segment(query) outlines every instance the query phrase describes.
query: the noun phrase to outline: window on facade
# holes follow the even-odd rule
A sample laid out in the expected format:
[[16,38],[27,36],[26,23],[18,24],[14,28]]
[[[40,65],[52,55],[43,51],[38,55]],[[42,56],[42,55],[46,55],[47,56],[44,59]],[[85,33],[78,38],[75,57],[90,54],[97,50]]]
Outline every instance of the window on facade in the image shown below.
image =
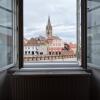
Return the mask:
[[87,41],[88,39],[87,44],[87,57],[88,63],[90,63],[97,66],[100,66],[100,0],[95,0],[91,1],[93,0],[88,0],[88,5],[87,10],[88,8],[87,15],[88,19],[87,17],[88,21],[88,28]]
[[27,55],[27,51],[25,51],[25,55]]
[[43,52],[40,52],[40,55],[43,55]]
[[61,55],[61,52],[59,52],[59,55]]
[[34,55],[34,51],[32,51],[32,55]]
[[16,19],[15,21],[16,17],[16,0],[0,0],[0,68],[8,66],[11,66],[15,63],[16,59],[15,53],[16,47],[15,43],[16,39],[15,37],[16,33],[15,35],[16,31]]
[[28,51],[28,54],[30,54],[30,51]]
[[[77,9],[76,4],[78,0],[24,0],[24,45],[24,51],[33,51],[34,53],[30,54],[29,57],[25,54],[24,53],[25,63],[29,63],[29,59],[30,57],[35,58],[30,62],[34,62],[33,63],[37,61],[38,62],[43,61],[43,62],[47,61],[51,62],[52,61],[77,61],[77,55],[76,57],[77,47],[77,18],[76,11]],[[31,47],[27,50],[26,47],[29,46]],[[42,56],[44,58],[41,58],[41,54]]]

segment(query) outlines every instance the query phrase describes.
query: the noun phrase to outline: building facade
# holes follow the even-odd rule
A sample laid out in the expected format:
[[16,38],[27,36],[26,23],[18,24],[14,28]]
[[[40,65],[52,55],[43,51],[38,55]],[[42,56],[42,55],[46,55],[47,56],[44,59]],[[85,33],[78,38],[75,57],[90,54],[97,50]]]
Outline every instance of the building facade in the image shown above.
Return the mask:
[[47,47],[45,42],[44,44],[42,40],[42,42],[39,40],[35,40],[37,39],[33,38],[31,39],[25,44],[24,45],[24,55],[28,55],[26,56],[31,55],[35,56],[40,55],[47,55]]
[[52,41],[48,43],[48,54],[51,55],[60,55],[64,47],[64,43],[59,37],[53,36],[52,37]]

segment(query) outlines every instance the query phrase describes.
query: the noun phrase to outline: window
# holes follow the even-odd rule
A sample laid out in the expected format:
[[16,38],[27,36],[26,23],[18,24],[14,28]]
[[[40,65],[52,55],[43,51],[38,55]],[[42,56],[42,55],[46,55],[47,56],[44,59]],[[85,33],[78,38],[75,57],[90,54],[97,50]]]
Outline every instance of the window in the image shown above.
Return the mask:
[[16,46],[15,44],[16,40],[15,35],[16,37],[16,0],[0,0],[0,67],[3,68],[1,67],[12,66],[15,62],[16,64],[16,57],[15,52],[16,54],[15,50],[16,52]]
[[100,66],[100,1],[99,0],[95,1],[97,0],[92,1],[88,0],[88,5],[87,10],[88,8],[87,14],[88,24],[87,22],[88,28],[87,32],[88,31],[87,38],[88,42],[87,40],[87,59],[88,63],[92,64],[96,66]]
[[[23,56],[20,55],[26,54],[26,50],[28,55],[29,51],[30,51],[30,56],[33,58],[28,57],[29,58],[27,61],[27,56],[24,55],[25,61],[26,62],[32,59],[33,61],[31,62],[34,62],[34,60],[39,62],[39,57],[43,62],[49,60],[49,62],[58,61],[66,61],[68,60],[64,58],[66,53],[70,60],[67,61],[71,61],[70,57],[74,58],[74,61],[77,61],[76,57],[77,58],[81,59],[81,32],[80,27],[81,29],[81,5],[81,0],[57,0],[18,0],[18,2],[15,1],[17,0],[0,0],[0,52],[0,67],[11,66],[15,64],[16,62],[19,64],[19,68],[21,68],[23,64]],[[64,48],[64,46],[66,43],[72,48],[66,51]],[[94,6],[92,6],[92,10],[90,10],[90,12],[93,10],[98,9],[99,7],[97,3],[95,3],[96,8],[94,9]],[[24,1],[24,17],[23,14],[23,1]],[[25,50],[23,50],[23,41],[25,42],[24,45]],[[72,54],[73,53],[78,56],[73,56],[68,54]],[[98,23],[97,20],[95,26],[98,26],[99,21]],[[90,56],[89,62],[91,62],[92,56]],[[44,5],[40,5],[44,2],[45,2]],[[23,25],[23,18],[24,20],[24,28]],[[78,5],[78,7],[76,7],[76,2]],[[42,51],[43,55],[41,57],[41,53]],[[78,20],[76,20],[76,17],[77,17]],[[24,34],[23,31],[23,27],[24,29]],[[23,33],[24,35],[24,40],[23,37]],[[76,34],[77,36],[77,41],[76,38]],[[33,51],[35,52],[33,54],[32,50]],[[77,11],[77,15],[76,15],[76,11]],[[56,57],[56,53],[57,51],[57,55]],[[92,48],[91,51],[93,51]],[[73,9],[68,9],[71,8]],[[19,13],[18,15],[16,14]],[[100,15],[95,15],[98,16]],[[90,28],[89,26],[88,29]],[[91,38],[90,41],[91,43]],[[52,45],[54,44],[55,46]],[[76,53],[77,50],[77,55]]]
[[49,52],[49,55],[51,55],[51,52]]
[[25,51],[25,55],[27,55],[27,51]]
[[40,55],[43,55],[43,52],[40,52]]
[[34,51],[32,51],[32,55],[34,55]]
[[61,52],[59,52],[59,55],[61,55]]
[[28,54],[30,54],[30,51],[28,51]]
[[40,54],[38,53],[40,52],[36,51],[36,55]]
[[[23,0],[24,2],[24,39],[27,40],[28,40],[26,45],[24,42],[25,46],[27,45],[30,45],[30,48],[33,49],[35,48],[31,48],[31,47],[36,46],[36,51],[34,51],[36,55],[28,55],[30,56],[23,55],[25,59],[25,61],[30,57],[37,57],[39,63],[39,58],[43,55],[44,62],[48,60],[50,62],[52,62],[51,56],[54,57],[53,61],[77,61],[77,56],[73,56],[74,55],[76,55],[77,49],[77,42],[76,38],[77,34],[77,23],[76,16],[77,18],[76,11],[76,7],[78,0],[40,0]],[[70,50],[66,50],[65,51],[64,46],[67,42],[68,45],[75,45],[70,47],[72,52],[70,53]],[[35,58],[32,62],[36,62]],[[72,57],[71,59],[70,57],[71,55]],[[69,55],[70,54],[70,56]]]

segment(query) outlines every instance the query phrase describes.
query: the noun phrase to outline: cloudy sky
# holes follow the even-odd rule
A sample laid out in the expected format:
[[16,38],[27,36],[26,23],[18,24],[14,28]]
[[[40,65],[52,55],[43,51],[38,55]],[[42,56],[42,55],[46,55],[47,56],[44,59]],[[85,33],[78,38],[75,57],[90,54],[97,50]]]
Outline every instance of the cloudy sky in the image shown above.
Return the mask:
[[24,34],[25,38],[37,37],[37,36],[41,35],[45,36],[46,35],[46,31],[45,28],[47,24],[48,18],[49,15],[51,19],[51,23],[53,27],[53,35],[59,36],[61,38],[65,41],[68,42],[75,42],[76,40],[76,0],[24,0]]

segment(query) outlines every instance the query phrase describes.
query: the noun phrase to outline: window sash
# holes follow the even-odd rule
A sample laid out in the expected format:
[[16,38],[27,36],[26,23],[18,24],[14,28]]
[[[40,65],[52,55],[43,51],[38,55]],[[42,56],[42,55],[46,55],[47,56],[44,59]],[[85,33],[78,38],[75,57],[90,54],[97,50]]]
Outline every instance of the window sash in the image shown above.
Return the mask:
[[[3,2],[1,1],[2,3],[0,4],[0,8],[2,11],[4,11],[3,15],[4,14],[4,18],[6,16],[5,13],[8,13],[12,15],[10,16],[10,23],[12,24],[9,26],[8,25],[3,25],[3,23],[0,23],[1,33],[0,33],[2,35],[2,33],[3,33],[3,35],[5,35],[6,36],[6,38],[5,38],[7,40],[8,38],[7,38],[8,35],[11,35],[12,36],[12,45],[11,44],[9,44],[11,46],[9,48],[12,49],[12,52],[10,51],[12,53],[12,56],[9,59],[12,58],[12,60],[11,63],[8,64],[6,63],[6,64],[1,64],[5,66],[0,66],[0,71],[7,69],[14,66],[17,63],[16,58],[17,56],[16,55],[17,53],[16,53],[16,48],[18,48],[16,47],[16,32],[17,32],[15,23],[16,24],[16,16],[17,16],[17,13],[16,13],[16,0],[13,0],[11,1],[11,9],[6,7],[6,6],[2,5],[1,4],[4,4],[5,3],[6,4],[6,2],[9,0],[5,1],[5,2]],[[6,23],[8,23],[8,20],[5,20]],[[9,32],[9,34],[8,34],[8,31],[7,30],[8,30],[12,32]],[[7,33],[8,35],[6,36],[6,34],[5,33]],[[8,45],[6,44],[8,49]],[[8,59],[6,58],[8,63]],[[4,33],[3,31],[5,31]],[[11,42],[10,40],[9,41]],[[1,44],[4,45],[4,44]],[[2,59],[5,60],[5,59]],[[3,0],[4,1],[4,0]],[[7,18],[7,17],[6,17]],[[7,31],[7,32],[6,32]],[[2,41],[1,41],[2,42]],[[1,63],[2,63],[2,62]]]

